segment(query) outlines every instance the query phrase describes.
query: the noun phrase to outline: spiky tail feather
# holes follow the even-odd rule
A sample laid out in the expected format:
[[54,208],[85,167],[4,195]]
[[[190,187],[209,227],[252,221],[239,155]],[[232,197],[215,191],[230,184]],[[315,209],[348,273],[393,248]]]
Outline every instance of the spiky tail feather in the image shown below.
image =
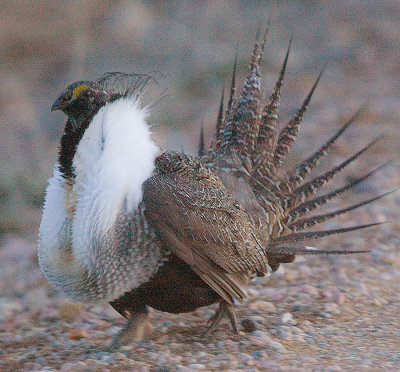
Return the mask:
[[288,225],[289,229],[294,232],[308,228],[309,228],[315,225],[323,222],[327,220],[349,212],[356,209],[369,204],[382,198],[400,189],[396,187],[396,189],[361,202],[342,209],[336,210],[332,212],[301,219]]
[[360,116],[364,108],[362,107],[325,143],[314,153],[309,157],[299,164],[291,171],[289,171],[287,175],[286,187],[286,193],[290,194],[294,188],[299,187],[304,180],[319,163],[322,159],[328,152],[336,141],[345,131],[350,125],[354,123],[356,119]]
[[308,107],[314,92],[323,74],[324,70],[322,70],[318,76],[315,82],[306,98],[294,116],[286,125],[282,130],[279,135],[276,147],[274,153],[274,164],[276,168],[281,166],[285,158],[290,151],[293,144],[296,138],[299,128],[299,126]]
[[232,104],[232,109],[226,121],[221,148],[227,158],[233,156],[238,158],[244,168],[249,172],[252,167],[251,155],[254,150],[258,134],[259,126],[259,110],[261,98],[260,63],[268,32],[266,29],[261,46],[259,45],[258,37],[255,44],[251,61],[249,74],[246,79],[241,96],[236,106]]
[[372,227],[380,225],[385,222],[379,222],[377,223],[372,223],[363,225],[359,225],[351,227],[328,230],[317,231],[294,233],[278,237],[278,238],[271,240],[270,246],[276,246],[283,243],[290,243],[307,240],[316,239],[326,236],[339,234],[353,231]]
[[284,201],[284,205],[285,209],[291,208],[303,202],[310,196],[316,193],[321,187],[325,185],[336,175],[360,156],[368,150],[380,140],[384,137],[380,136],[375,139],[368,144],[359,151],[329,171],[315,178],[311,181],[299,187],[292,192],[288,199]]
[[204,123],[202,123],[200,133],[199,143],[198,148],[198,155],[199,157],[203,157],[205,154],[205,148],[204,131]]
[[293,221],[297,218],[302,216],[329,202],[329,201],[347,191],[369,178],[377,172],[382,169],[393,163],[395,159],[391,159],[363,176],[355,179],[351,182],[344,186],[333,191],[302,203],[298,205],[294,208],[289,211],[287,216],[284,220],[285,224],[286,223]]
[[[324,70],[321,71],[309,93],[295,115],[278,134],[277,129],[280,95],[292,41],[291,38],[280,73],[278,80],[263,110],[261,105],[260,64],[266,41],[266,32],[261,45],[257,39],[253,51],[249,74],[245,82],[239,101],[236,97],[236,74],[237,58],[236,54],[228,103],[224,117],[223,100],[222,96],[217,122],[215,139],[210,150],[213,159],[227,159],[234,153],[249,177],[244,179],[249,183],[256,195],[260,204],[270,218],[274,238],[266,251],[277,269],[279,262],[291,262],[296,254],[337,254],[360,253],[365,251],[319,250],[311,250],[303,248],[281,248],[279,244],[316,238],[380,225],[376,223],[340,229],[311,232],[296,232],[338,215],[362,206],[380,198],[380,196],[368,200],[330,213],[304,218],[296,222],[297,218],[322,205],[366,179],[391,161],[344,186],[322,196],[309,200],[310,196],[327,183],[338,173],[371,147],[379,138],[374,140],[358,152],[331,170],[303,184],[306,178],[331,148],[334,143],[359,116],[361,109],[349,120],[323,145],[313,154],[280,178],[276,174],[283,164],[295,140],[302,119]],[[242,177],[244,173],[234,162],[225,161],[223,166],[228,171],[230,166],[236,176]],[[217,165],[211,162],[211,166]]]
[[326,254],[328,255],[333,254],[349,254],[364,253],[371,252],[368,250],[345,250],[331,249],[327,250],[308,247],[300,247],[302,248],[294,247],[281,247],[280,246],[276,247],[270,248],[266,250],[267,254],[272,255],[279,255],[277,254],[286,255],[313,255]]
[[262,112],[255,152],[252,157],[254,164],[254,168],[262,175],[270,175],[274,168],[273,158],[275,146],[276,146],[277,134],[276,126],[279,112],[279,107],[281,90],[289,56],[292,41],[291,37],[289,44],[282,67],[280,71],[279,77],[272,92],[269,97],[267,102]]

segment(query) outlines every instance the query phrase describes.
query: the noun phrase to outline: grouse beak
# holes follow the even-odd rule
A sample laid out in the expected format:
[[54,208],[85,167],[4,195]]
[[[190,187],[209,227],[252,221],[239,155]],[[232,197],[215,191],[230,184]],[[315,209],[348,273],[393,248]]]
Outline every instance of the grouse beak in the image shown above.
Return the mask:
[[57,99],[56,102],[55,100],[51,108],[51,112],[58,110],[61,108],[60,103]]
[[56,99],[53,103],[52,107],[51,108],[51,112],[58,110],[62,110],[68,103],[70,103],[69,101],[65,99],[68,92],[67,90],[64,90]]

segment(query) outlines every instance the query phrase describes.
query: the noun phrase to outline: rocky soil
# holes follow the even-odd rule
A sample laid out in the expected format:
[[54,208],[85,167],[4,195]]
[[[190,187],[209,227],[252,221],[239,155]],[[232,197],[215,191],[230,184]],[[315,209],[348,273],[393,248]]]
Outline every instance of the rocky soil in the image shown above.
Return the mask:
[[[239,336],[232,334],[228,324],[218,329],[213,336],[205,338],[198,336],[205,328],[205,320],[212,315],[215,308],[204,308],[190,314],[174,315],[153,311],[151,317],[155,333],[147,340],[133,343],[116,352],[108,352],[106,347],[125,321],[110,308],[88,307],[57,298],[37,268],[34,242],[9,236],[3,243],[0,258],[0,369],[6,371],[94,371],[134,370],[141,371],[242,370],[252,371],[261,370],[281,371],[300,370],[324,371],[363,370],[377,370],[394,371],[400,368],[400,297],[398,289],[400,274],[399,226],[393,223],[381,227],[377,230],[325,242],[324,246],[341,246],[373,249],[371,253],[345,257],[311,257],[300,259],[269,278],[257,279],[251,286],[248,300],[236,308],[241,323]],[[390,204],[399,203],[398,197],[389,198],[367,216],[379,219]]]

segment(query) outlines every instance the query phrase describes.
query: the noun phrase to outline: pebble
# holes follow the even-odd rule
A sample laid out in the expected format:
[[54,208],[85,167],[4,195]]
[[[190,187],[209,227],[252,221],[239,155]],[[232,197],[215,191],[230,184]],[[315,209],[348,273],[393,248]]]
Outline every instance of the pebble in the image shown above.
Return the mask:
[[297,324],[297,322],[294,318],[292,314],[288,312],[284,313],[280,316],[280,323],[283,324],[293,325]]
[[251,333],[251,337],[249,337],[249,340],[253,345],[262,347],[266,349],[270,349],[275,350],[281,352],[286,352],[286,350],[284,346],[278,342],[273,340],[267,333],[259,330],[257,330]]
[[6,319],[6,317],[10,316],[15,313],[17,312],[21,312],[23,310],[23,306],[19,303],[18,302],[8,301],[10,300],[4,298],[0,298],[0,319],[2,318]]
[[206,370],[206,367],[204,365],[196,363],[194,363],[189,365],[188,364],[189,371],[190,369],[193,370]]
[[[178,372],[190,372],[190,369],[187,367],[179,364],[175,366],[175,370]],[[166,370],[169,371],[169,370],[170,369]]]
[[88,333],[86,329],[82,328],[77,328],[79,329],[72,329],[69,334],[69,338],[72,340],[79,340],[79,339],[88,337]]
[[104,320],[97,320],[94,325],[94,329],[100,330],[104,330],[108,329],[113,325],[109,322]]
[[287,341],[291,341],[293,338],[293,336],[290,330],[286,329],[281,329],[283,328],[279,327],[275,334],[276,337]]
[[71,322],[77,318],[84,310],[84,306],[81,304],[68,301],[62,303],[58,310],[59,314],[59,316],[62,321]]
[[241,353],[238,355],[239,363],[246,366],[251,365],[253,364],[253,357],[252,359],[251,355],[245,353]]
[[250,303],[248,307],[252,310],[255,311],[270,312],[274,312],[276,311],[276,307],[272,302],[260,300],[261,301],[258,301]]
[[59,318],[59,313],[57,309],[53,308],[45,308],[40,314],[39,319],[42,321],[57,321]]
[[245,332],[250,333],[256,330],[257,327],[256,326],[255,322],[250,319],[243,319],[241,322],[241,323],[243,327]]
[[341,311],[339,307],[336,303],[325,303],[323,307],[325,312],[330,313],[337,314],[341,313]]
[[375,297],[373,301],[376,306],[381,307],[387,304],[389,302],[383,298],[381,298]]

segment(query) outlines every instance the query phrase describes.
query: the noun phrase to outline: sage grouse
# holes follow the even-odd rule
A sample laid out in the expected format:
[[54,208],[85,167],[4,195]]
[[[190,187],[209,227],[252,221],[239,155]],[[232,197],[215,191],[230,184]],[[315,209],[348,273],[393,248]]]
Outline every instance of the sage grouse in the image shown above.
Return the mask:
[[96,81],[79,81],[68,85],[52,106],[52,110],[62,110],[68,117],[62,138],[57,162],[47,188],[39,241],[39,260],[41,269],[50,282],[63,293],[75,300],[90,303],[108,303],[129,321],[114,342],[114,346],[129,338],[136,339],[143,337],[147,322],[147,306],[170,313],[189,312],[218,302],[219,306],[205,333],[212,333],[224,317],[228,317],[235,333],[238,325],[232,305],[246,297],[246,286],[253,277],[266,275],[276,270],[280,264],[294,261],[295,255],[352,253],[356,251],[311,249],[292,243],[374,226],[378,223],[331,230],[303,232],[307,228],[376,200],[381,196],[330,213],[305,217],[310,212],[371,176],[374,170],[331,192],[315,197],[315,192],[373,145],[375,140],[331,170],[308,181],[307,177],[340,136],[351,124],[357,115],[352,118],[318,150],[291,170],[283,172],[282,167],[294,141],[304,114],[319,80],[319,76],[305,100],[292,119],[278,133],[277,120],[281,88],[289,55],[290,43],[277,82],[265,104],[261,88],[260,64],[266,40],[266,34],[254,45],[249,72],[240,95],[236,95],[235,66],[226,110],[223,97],[219,109],[215,136],[210,149],[206,151],[202,134],[199,149],[199,158],[177,152],[160,150],[153,141],[147,121],[148,109],[141,105],[143,89],[148,81],[140,76],[130,84],[118,84],[131,76],[119,73],[109,74]]

